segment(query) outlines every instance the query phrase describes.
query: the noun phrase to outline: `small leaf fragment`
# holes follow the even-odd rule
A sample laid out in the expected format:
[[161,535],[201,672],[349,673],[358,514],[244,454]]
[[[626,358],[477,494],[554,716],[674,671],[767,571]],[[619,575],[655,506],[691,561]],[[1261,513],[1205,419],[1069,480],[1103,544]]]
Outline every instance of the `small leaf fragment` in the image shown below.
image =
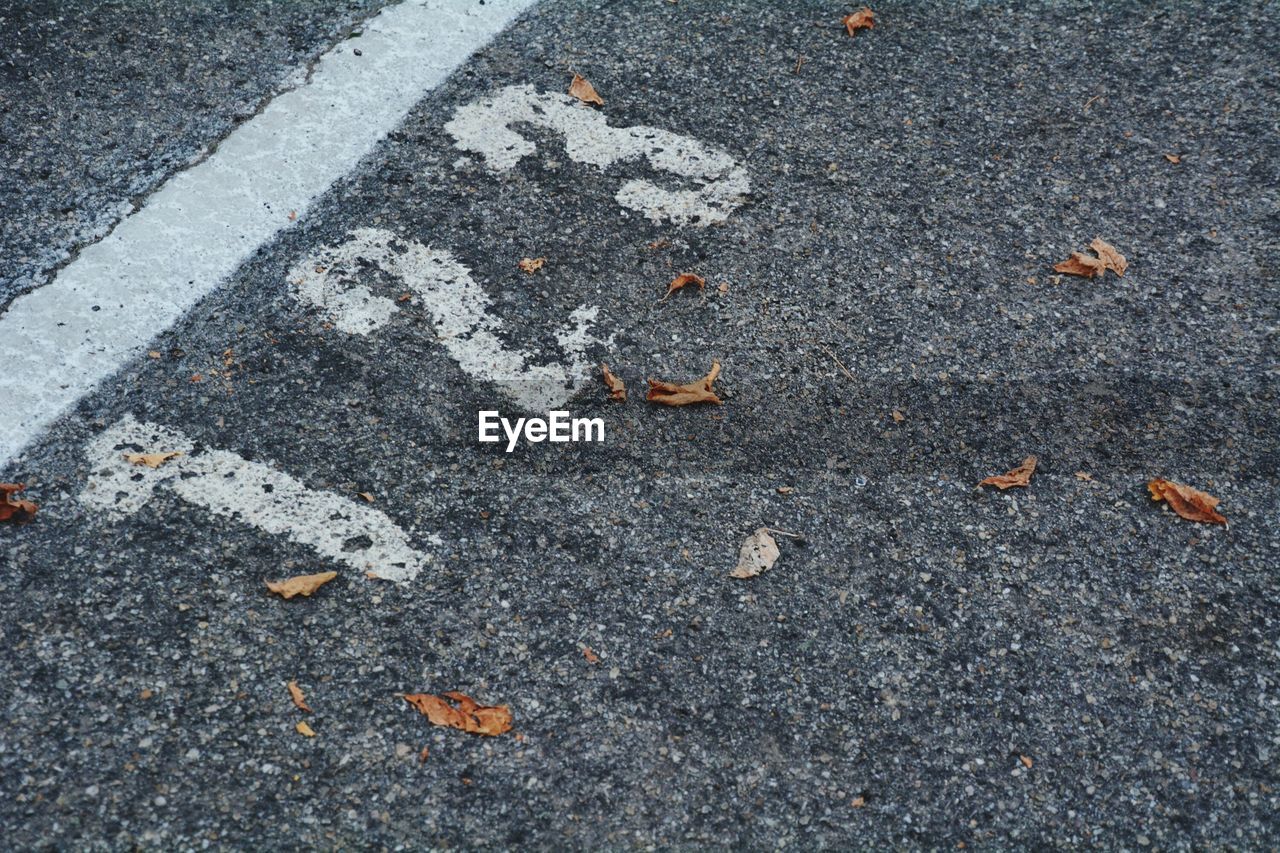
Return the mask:
[[368,492],[358,492],[357,495],[365,501],[369,503],[375,502],[375,498],[372,493]]
[[894,409],[891,413],[892,418],[895,422],[900,423],[904,422],[906,418],[899,409]]
[[1014,487],[1027,487],[1031,477],[1035,470],[1038,461],[1036,456],[1028,456],[1021,465],[1005,474],[987,477],[978,484],[980,486],[993,485],[1002,490]]
[[1169,162],[1173,164],[1180,164],[1181,160],[1180,155],[1167,153],[1163,155],[1165,159]]
[[592,103],[598,105],[603,106],[604,102],[602,98],[595,89],[592,84],[580,75],[575,74],[571,82],[568,92],[569,95],[585,103]]
[[295,680],[287,682],[287,688],[294,705],[299,709],[307,713],[313,713],[305,701],[305,695]]
[[13,498],[13,495],[25,489],[25,483],[0,483],[0,521],[11,521],[20,525],[30,522],[38,510],[38,505],[31,501]]
[[622,380],[611,372],[607,364],[601,363],[602,377],[609,391],[610,399],[621,402],[625,402],[627,398],[627,394],[625,384]]
[[295,576],[281,581],[267,581],[266,584],[270,592],[280,595],[282,598],[289,599],[297,595],[308,597],[314,593],[317,589],[337,576],[337,572],[330,571],[315,574]]
[[306,721],[300,721],[295,726],[295,730],[300,734],[306,737],[311,738],[316,737],[316,734]]
[[1107,242],[1098,237],[1091,242],[1090,247],[1098,256],[1093,257],[1082,252],[1073,252],[1068,259],[1055,265],[1053,269],[1056,272],[1090,278],[1103,276],[1106,270],[1111,270],[1118,276],[1123,277],[1128,265],[1126,258]]
[[1091,242],[1090,247],[1099,257],[1103,262],[1106,268],[1116,273],[1118,277],[1123,277],[1128,265],[1126,258],[1107,242],[1098,237]]
[[546,261],[545,257],[537,258],[524,258],[518,262],[519,269],[528,274],[533,274],[543,267]]
[[584,647],[582,649],[582,653],[587,662],[593,665],[600,663],[600,658],[593,651],[590,647]]
[[1091,278],[1103,275],[1106,268],[1105,264],[1101,259],[1090,256],[1080,252],[1073,252],[1069,258],[1055,265],[1053,269],[1057,272],[1087,278]]
[[842,18],[841,22],[845,27],[849,36],[854,36],[857,30],[874,28],[875,23],[874,14],[868,6],[863,8]]
[[165,451],[146,454],[127,453],[122,456],[131,464],[156,469],[169,460],[184,455],[179,451]]
[[744,579],[757,576],[771,568],[779,557],[780,553],[776,541],[772,536],[769,527],[760,527],[748,537],[741,546],[738,564],[729,575],[734,578]]
[[712,390],[713,383],[720,373],[720,361],[714,361],[710,372],[700,380],[682,385],[675,384],[653,379],[648,379],[649,388],[646,397],[647,401],[670,406],[681,406],[706,402],[718,404],[724,403]]
[[512,715],[508,706],[482,706],[466,695],[452,690],[440,696],[429,694],[408,694],[403,698],[426,716],[433,725],[455,728],[469,733],[490,736],[496,736],[510,731],[512,724]]
[[700,291],[705,290],[705,279],[697,274],[691,273],[682,273],[673,279],[670,283],[667,291],[663,298],[664,302],[674,292],[681,289],[690,284],[696,284]]
[[1157,478],[1148,482],[1148,488],[1154,501],[1164,500],[1182,518],[1193,521],[1226,525],[1228,520],[1215,509],[1221,501],[1213,496],[1189,486]]
[[1032,769],[1034,762],[1032,758],[1025,755],[1021,755],[1019,760],[1023,766],[1027,769]]

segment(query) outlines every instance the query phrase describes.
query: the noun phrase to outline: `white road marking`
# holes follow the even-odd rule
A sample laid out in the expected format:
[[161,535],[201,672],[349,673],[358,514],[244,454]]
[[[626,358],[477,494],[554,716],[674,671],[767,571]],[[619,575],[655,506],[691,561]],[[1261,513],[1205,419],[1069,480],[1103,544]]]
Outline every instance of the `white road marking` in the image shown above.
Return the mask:
[[320,308],[338,329],[351,334],[368,335],[388,323],[399,308],[393,299],[378,295],[354,279],[362,261],[399,278],[430,315],[441,344],[465,372],[478,380],[492,383],[517,404],[535,413],[555,408],[568,400],[588,369],[587,347],[610,342],[593,337],[587,329],[598,313],[595,307],[582,307],[554,334],[565,358],[562,363],[533,364],[534,355],[527,350],[510,348],[503,341],[503,322],[489,311],[493,300],[465,267],[448,250],[434,249],[414,241],[400,240],[388,230],[365,228],[354,231],[348,241],[301,262],[288,274],[300,300]]
[[512,169],[521,158],[536,153],[536,145],[511,128],[512,124],[525,123],[553,130],[563,136],[568,157],[603,169],[615,162],[646,158],[650,166],[699,183],[696,189],[668,190],[646,179],[626,180],[614,197],[621,206],[641,212],[654,222],[667,219],[678,225],[704,226],[724,221],[751,189],[747,170],[728,154],[689,137],[650,126],[610,127],[603,113],[564,94],[537,91],[530,85],[505,87],[494,94],[458,108],[445,128],[455,139],[457,148],[483,155],[488,167],[498,172]]
[[[178,430],[139,421],[128,415],[86,445],[91,476],[79,499],[112,519],[122,519],[141,510],[161,484],[184,500],[223,516],[310,547],[323,556],[386,580],[409,581],[433,559],[411,547],[406,534],[388,517],[373,507],[327,492],[313,490],[269,465],[249,461],[225,450],[197,450],[193,441]],[[171,452],[183,453],[154,469],[126,462],[124,454]],[[439,537],[429,536],[429,543],[439,546]]]
[[289,212],[303,213],[333,182],[354,168],[382,137],[400,123],[416,102],[534,0],[408,0],[386,8],[367,23],[358,42],[343,42],[322,57],[307,82],[274,98],[263,111],[227,137],[205,161],[175,176],[105,238],[88,247],[49,284],[16,299],[0,321],[0,464],[6,463],[73,404],[130,359],[239,267],[252,253],[290,223]]

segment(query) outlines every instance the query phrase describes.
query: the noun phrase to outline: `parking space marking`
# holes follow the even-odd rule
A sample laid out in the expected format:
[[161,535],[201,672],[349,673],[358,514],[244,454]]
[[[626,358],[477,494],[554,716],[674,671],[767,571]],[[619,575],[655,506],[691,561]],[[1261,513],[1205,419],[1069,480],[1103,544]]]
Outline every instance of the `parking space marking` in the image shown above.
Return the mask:
[[[226,450],[201,449],[181,431],[125,417],[87,444],[91,476],[79,499],[112,519],[122,519],[143,509],[161,484],[186,501],[219,515],[308,546],[323,556],[385,580],[409,581],[433,559],[411,547],[405,532],[380,510],[333,493],[311,489],[267,464],[252,462]],[[153,469],[127,462],[125,453],[164,453],[177,451],[182,454]],[[438,547],[440,540],[432,534],[426,540]]]
[[288,276],[300,300],[319,308],[338,329],[351,334],[367,335],[386,325],[399,309],[395,300],[374,294],[369,287],[353,279],[362,261],[400,279],[429,315],[441,344],[465,373],[481,381],[492,383],[515,403],[532,412],[545,411],[565,403],[590,365],[586,352],[589,346],[611,342],[595,338],[588,329],[598,313],[595,307],[579,307],[554,334],[563,354],[563,362],[533,364],[535,354],[503,344],[503,321],[489,311],[493,302],[487,292],[449,251],[429,247],[415,241],[398,239],[391,231],[364,227],[353,232],[347,242],[324,250],[295,266]]
[[348,41],[325,53],[304,83],[277,96],[257,115],[228,136],[206,160],[175,176],[102,240],[85,248],[50,284],[15,299],[0,320],[0,464],[10,460],[73,404],[130,359],[239,267],[252,253],[290,223],[290,211],[300,214],[337,179],[351,171],[427,92],[534,0],[410,0],[384,9],[365,24],[357,55]]
[[751,186],[747,170],[727,153],[687,136],[651,126],[611,127],[604,114],[561,93],[536,91],[532,85],[509,86],[457,109],[445,128],[454,138],[457,148],[482,155],[490,170],[509,171],[524,157],[536,153],[536,144],[511,128],[519,122],[549,129],[563,136],[568,157],[603,169],[618,161],[646,159],[651,167],[697,182],[697,188],[670,190],[644,178],[625,181],[614,196],[619,205],[640,212],[653,221],[669,220],[675,224],[705,226],[724,221],[742,203]]

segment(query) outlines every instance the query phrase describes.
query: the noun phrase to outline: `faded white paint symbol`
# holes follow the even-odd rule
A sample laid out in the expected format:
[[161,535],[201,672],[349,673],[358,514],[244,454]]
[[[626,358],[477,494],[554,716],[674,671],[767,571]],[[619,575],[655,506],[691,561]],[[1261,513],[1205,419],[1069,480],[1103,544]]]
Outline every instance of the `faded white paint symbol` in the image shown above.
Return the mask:
[[527,350],[509,347],[503,341],[504,327],[501,319],[489,312],[493,301],[467,268],[448,251],[397,238],[390,230],[366,228],[354,231],[347,242],[323,250],[293,268],[288,277],[301,301],[319,308],[337,328],[349,334],[367,335],[385,326],[399,309],[395,299],[375,294],[371,288],[357,280],[367,264],[401,280],[430,317],[442,346],[468,375],[493,384],[517,404],[531,411],[544,411],[565,403],[582,379],[589,363],[586,352],[591,345],[609,343],[593,337],[587,329],[598,313],[595,307],[579,307],[555,334],[564,361],[535,364],[535,355]]
[[615,195],[616,202],[655,221],[669,220],[678,225],[706,226],[724,221],[751,189],[747,170],[728,154],[690,137],[650,126],[611,127],[603,114],[561,93],[537,92],[531,85],[509,86],[457,109],[445,128],[454,138],[456,147],[482,155],[488,167],[496,171],[509,171],[524,157],[536,153],[536,144],[513,129],[513,125],[526,124],[548,129],[562,135],[568,157],[603,169],[616,162],[645,159],[651,167],[697,183],[694,189],[667,189],[645,178],[625,181]]
[[[314,490],[268,465],[249,461],[229,451],[210,449],[197,450],[194,442],[178,430],[139,421],[127,415],[88,444],[87,453],[92,473],[80,501],[116,520],[141,511],[161,484],[186,501],[212,512],[312,548],[322,556],[386,580],[409,581],[433,560],[411,547],[407,535],[390,518],[373,507],[330,492]],[[128,463],[125,453],[182,452],[156,469]],[[425,538],[434,546],[441,543],[434,535]]]

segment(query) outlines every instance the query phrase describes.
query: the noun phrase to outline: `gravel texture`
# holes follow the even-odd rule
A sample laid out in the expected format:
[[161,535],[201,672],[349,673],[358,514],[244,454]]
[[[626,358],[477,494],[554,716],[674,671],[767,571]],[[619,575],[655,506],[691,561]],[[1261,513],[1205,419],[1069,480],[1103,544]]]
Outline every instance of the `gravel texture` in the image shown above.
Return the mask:
[[[539,5],[425,100],[364,166],[154,347],[1,473],[43,505],[35,524],[0,531],[0,631],[5,645],[0,817],[14,846],[275,847],[954,847],[1269,848],[1280,844],[1280,625],[1277,326],[1277,6],[1258,2],[1228,6],[883,4],[876,27],[849,39],[830,4],[680,1]],[[608,443],[502,449],[475,443],[476,410],[496,400],[457,369],[412,301],[375,337],[351,338],[293,299],[285,272],[316,249],[370,225],[453,250],[488,287],[519,343],[554,354],[551,332],[580,304],[595,304],[616,342],[600,355],[629,383],[631,401],[618,405],[592,384],[569,407],[607,420]],[[441,535],[439,567],[400,587],[343,572],[312,599],[267,597],[262,579],[333,568],[301,548],[162,495],[125,523],[90,516],[76,499],[87,478],[84,441],[126,413],[178,427],[201,442],[277,465],[313,488],[366,493],[420,542]],[[722,227],[681,229],[626,214],[612,199],[622,179],[650,174],[630,163],[601,170],[571,161],[553,138],[532,131],[540,152],[499,177],[459,154],[442,127],[457,106],[507,83],[561,91],[576,70],[599,89],[611,124],[656,124],[723,147],[749,165],[753,195]],[[456,690],[514,709],[516,734],[488,740],[432,727],[396,694]],[[668,410],[643,403],[644,376],[691,380],[721,360],[724,406]],[[1146,496],[1152,476],[1193,484],[1220,497],[1229,528],[1190,524]],[[1051,266],[1101,235],[1130,259],[1125,278],[1056,279]],[[786,531],[777,565],[749,582],[729,579],[742,539],[762,524]],[[973,487],[1034,453],[1042,460],[1029,488],[1001,492]],[[306,690],[315,739],[299,737],[286,681]],[[708,290],[658,299],[677,272],[704,274]],[[538,255],[549,260],[531,277],[515,262]]]
[[317,58],[334,39],[350,34],[361,19],[386,3],[381,0],[275,0],[247,3],[230,0],[88,0],[84,2],[11,0],[0,4],[0,204],[6,223],[0,234],[0,311],[18,294],[42,283],[85,242],[101,236],[169,176],[203,157],[216,142],[253,114],[301,66]]

